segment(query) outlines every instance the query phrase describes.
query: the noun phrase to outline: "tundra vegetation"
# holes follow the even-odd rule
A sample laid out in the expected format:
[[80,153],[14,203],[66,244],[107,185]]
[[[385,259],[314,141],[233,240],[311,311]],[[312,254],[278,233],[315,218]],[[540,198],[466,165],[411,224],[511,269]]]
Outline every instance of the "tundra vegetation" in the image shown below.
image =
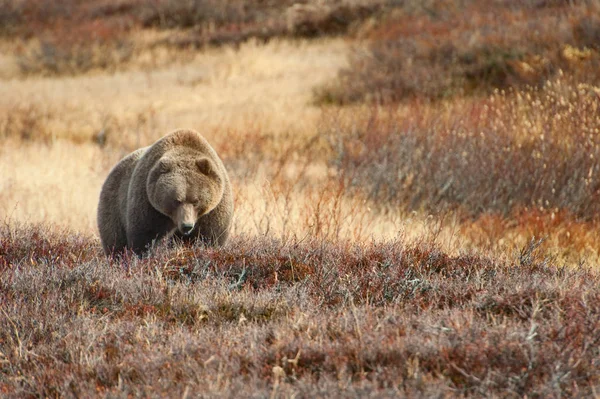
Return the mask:
[[[99,0],[0,0],[0,397],[178,396],[189,397],[377,397],[422,396],[591,397],[600,393],[600,204],[600,2],[593,0],[552,1],[442,0],[249,1]],[[94,222],[100,189],[111,167],[132,150],[153,142],[170,130],[187,127],[200,130],[223,159],[233,184],[236,212],[230,242],[220,249],[162,243],[146,257],[105,258]]]

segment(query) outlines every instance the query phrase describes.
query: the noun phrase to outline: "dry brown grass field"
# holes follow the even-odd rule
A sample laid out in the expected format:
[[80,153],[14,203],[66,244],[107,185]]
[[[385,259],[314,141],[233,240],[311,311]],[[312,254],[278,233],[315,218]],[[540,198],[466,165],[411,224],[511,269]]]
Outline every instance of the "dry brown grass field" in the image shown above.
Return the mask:
[[[396,1],[370,0],[283,2],[197,0],[186,2],[159,0],[80,1],[0,0],[0,397],[597,397],[600,393],[600,70],[600,3],[596,1]],[[99,193],[108,172],[123,156],[179,127],[199,130],[222,156],[234,186],[235,214],[232,238],[222,249],[164,243],[143,257],[105,258],[95,224]]]

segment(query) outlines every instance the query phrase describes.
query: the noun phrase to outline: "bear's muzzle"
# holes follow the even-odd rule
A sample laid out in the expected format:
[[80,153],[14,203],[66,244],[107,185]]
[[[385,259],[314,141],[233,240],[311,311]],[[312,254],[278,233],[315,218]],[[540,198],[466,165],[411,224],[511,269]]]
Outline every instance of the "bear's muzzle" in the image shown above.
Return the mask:
[[195,226],[197,217],[196,210],[192,204],[181,204],[177,209],[175,213],[175,222],[180,232],[185,235],[189,235],[193,230]]
[[191,234],[194,228],[194,224],[187,223],[183,223],[185,224],[180,225],[179,229],[182,234],[187,235]]

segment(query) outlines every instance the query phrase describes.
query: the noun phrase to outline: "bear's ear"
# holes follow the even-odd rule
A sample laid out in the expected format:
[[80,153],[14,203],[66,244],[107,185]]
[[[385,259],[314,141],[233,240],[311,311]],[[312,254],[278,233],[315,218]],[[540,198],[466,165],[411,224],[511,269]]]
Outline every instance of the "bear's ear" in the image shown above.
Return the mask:
[[202,158],[197,160],[196,161],[196,165],[201,173],[202,173],[207,176],[212,174],[213,172],[213,168],[211,162],[206,158]]
[[165,158],[161,158],[158,163],[158,169],[160,172],[161,173],[167,173],[171,171],[172,169],[172,164],[169,159]]

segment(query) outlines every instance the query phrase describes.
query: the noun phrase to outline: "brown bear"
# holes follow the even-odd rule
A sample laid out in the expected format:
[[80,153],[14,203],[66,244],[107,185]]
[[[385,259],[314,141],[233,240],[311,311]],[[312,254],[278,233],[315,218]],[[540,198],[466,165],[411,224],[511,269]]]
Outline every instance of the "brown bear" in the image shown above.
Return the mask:
[[229,235],[233,214],[233,200],[231,186],[225,167],[215,151],[198,132],[191,130],[177,130],[167,135],[150,146],[139,149],[122,159],[110,172],[101,190],[97,218],[100,235],[104,250],[108,255],[120,253],[128,247],[138,255],[144,253],[153,242],[164,237],[176,236],[186,240],[199,240],[209,245],[217,246],[224,244]]

